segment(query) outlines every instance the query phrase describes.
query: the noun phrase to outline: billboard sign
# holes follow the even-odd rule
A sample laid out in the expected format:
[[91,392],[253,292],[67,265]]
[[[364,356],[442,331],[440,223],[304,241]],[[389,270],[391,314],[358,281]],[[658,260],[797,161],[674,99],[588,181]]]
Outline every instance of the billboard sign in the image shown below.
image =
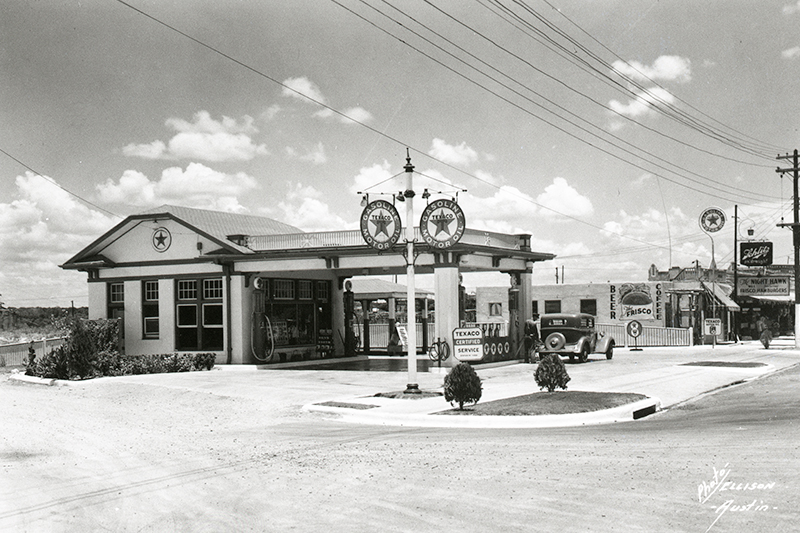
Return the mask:
[[739,277],[737,288],[737,296],[759,297],[768,296],[790,296],[790,278],[786,276],[781,277],[757,277],[753,278],[743,277]]
[[740,264],[744,266],[765,266],[772,265],[773,261],[773,242],[742,242],[740,245]]

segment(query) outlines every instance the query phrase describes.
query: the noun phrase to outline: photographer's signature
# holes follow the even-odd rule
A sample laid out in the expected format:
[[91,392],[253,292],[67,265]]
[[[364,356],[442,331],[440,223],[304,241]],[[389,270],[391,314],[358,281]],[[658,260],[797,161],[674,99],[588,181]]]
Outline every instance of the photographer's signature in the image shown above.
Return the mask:
[[763,483],[759,482],[739,482],[727,480],[732,472],[727,463],[722,469],[714,469],[713,478],[709,481],[704,481],[698,485],[698,501],[702,504],[706,504],[714,495],[725,499],[720,505],[712,504],[711,508],[715,509],[715,519],[707,529],[706,533],[719,521],[722,516],[728,512],[750,513],[766,512],[774,508],[769,505],[759,497],[751,499],[749,493],[745,499],[741,499],[741,503],[736,503],[735,496],[744,495],[749,492],[760,496],[763,491],[769,491],[775,488],[776,482]]

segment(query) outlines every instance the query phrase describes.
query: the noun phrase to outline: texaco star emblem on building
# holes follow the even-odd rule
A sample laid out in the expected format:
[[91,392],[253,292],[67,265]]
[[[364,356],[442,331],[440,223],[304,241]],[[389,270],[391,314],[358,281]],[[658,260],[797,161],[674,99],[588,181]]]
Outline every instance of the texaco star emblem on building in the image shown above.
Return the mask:
[[362,236],[367,243],[374,248],[382,251],[391,248],[399,240],[401,232],[401,223],[399,215],[395,207],[389,202],[382,200],[376,200],[367,205],[363,211],[360,220],[360,225]]
[[159,227],[153,231],[151,242],[154,249],[158,252],[164,252],[170,247],[171,243],[171,234],[168,229],[163,227]]
[[419,224],[421,236],[426,243],[435,248],[441,249],[448,248],[457,243],[463,235],[465,230],[465,218],[463,212],[455,201],[444,199],[432,201],[423,211]]

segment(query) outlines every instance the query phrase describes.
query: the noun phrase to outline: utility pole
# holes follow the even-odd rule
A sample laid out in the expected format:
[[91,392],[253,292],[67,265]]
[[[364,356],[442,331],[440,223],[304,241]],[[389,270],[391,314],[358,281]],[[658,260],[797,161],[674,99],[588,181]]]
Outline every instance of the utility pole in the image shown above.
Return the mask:
[[792,155],[788,154],[782,156],[778,155],[777,160],[791,160],[792,167],[784,168],[777,167],[776,171],[782,175],[791,173],[793,177],[793,222],[789,224],[785,223],[778,224],[779,227],[791,227],[793,234],[794,256],[794,281],[795,303],[794,323],[795,343],[795,348],[800,348],[800,291],[798,291],[798,281],[800,281],[800,206],[798,198],[798,181],[800,178],[800,162],[797,149],[795,149]]

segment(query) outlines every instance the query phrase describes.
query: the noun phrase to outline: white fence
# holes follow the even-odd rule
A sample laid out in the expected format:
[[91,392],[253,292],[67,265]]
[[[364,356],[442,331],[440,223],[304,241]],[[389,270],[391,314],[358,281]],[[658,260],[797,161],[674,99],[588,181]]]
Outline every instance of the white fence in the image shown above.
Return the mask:
[[[386,351],[388,346],[390,337],[389,327],[388,323],[370,323],[369,336],[371,351]],[[418,348],[423,348],[423,324],[420,322],[416,322],[416,343]],[[435,323],[428,323],[428,345],[437,339],[434,338],[435,332]],[[362,340],[362,349],[364,343],[363,324],[358,324],[359,330],[359,334]],[[397,322],[398,326],[407,326],[407,324]]]
[[693,346],[693,332],[692,328],[671,328],[656,326],[648,326],[643,324],[642,333],[639,337],[634,338],[627,334],[626,324],[605,324],[597,323],[596,326],[598,330],[610,335],[614,338],[617,346],[637,346],[641,347],[648,346]]
[[28,359],[29,349],[32,343],[36,354],[37,358],[41,357],[46,353],[64,343],[64,337],[58,337],[34,341],[23,342],[3,345],[0,345],[0,367],[20,366],[25,364]]

